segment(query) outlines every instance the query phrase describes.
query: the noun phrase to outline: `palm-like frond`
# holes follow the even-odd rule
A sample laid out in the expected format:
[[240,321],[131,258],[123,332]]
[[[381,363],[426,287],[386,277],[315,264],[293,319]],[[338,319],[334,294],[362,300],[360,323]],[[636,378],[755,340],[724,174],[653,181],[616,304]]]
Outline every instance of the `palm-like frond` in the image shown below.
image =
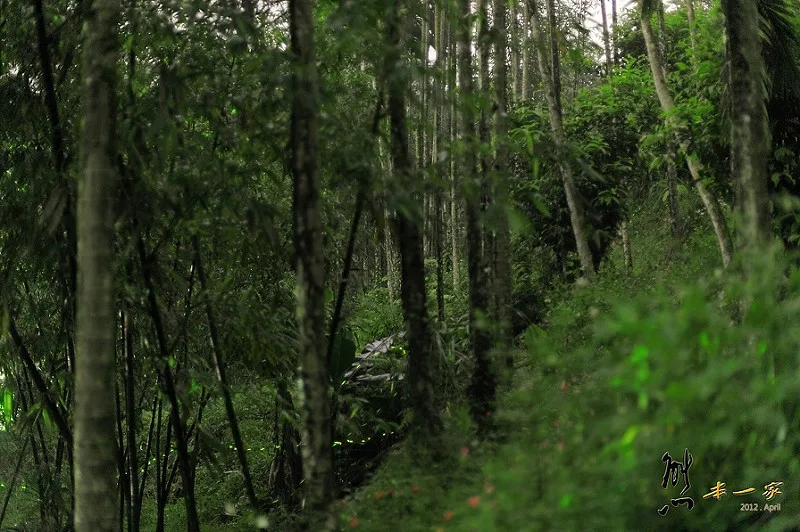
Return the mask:
[[770,98],[788,104],[800,105],[800,19],[798,19],[798,11],[792,0],[758,0],[758,6],[763,44],[762,54],[768,81]]

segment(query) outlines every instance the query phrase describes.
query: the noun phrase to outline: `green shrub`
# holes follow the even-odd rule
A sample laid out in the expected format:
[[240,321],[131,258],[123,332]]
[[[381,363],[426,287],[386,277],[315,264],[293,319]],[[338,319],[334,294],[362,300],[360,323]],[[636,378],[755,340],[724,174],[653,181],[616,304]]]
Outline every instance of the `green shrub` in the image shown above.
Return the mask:
[[[784,257],[749,266],[757,275],[745,283],[736,271],[674,291],[659,288],[624,304],[616,297],[608,312],[571,319],[572,332],[591,330],[590,338],[567,339],[569,328],[558,322],[552,330],[527,335],[535,367],[532,386],[520,388],[515,398],[516,412],[509,413],[517,422],[536,429],[522,432],[519,442],[487,466],[487,474],[497,472],[497,506],[468,523],[482,530],[724,530],[761,526],[771,530],[785,530],[800,508],[796,494],[800,484],[800,436],[797,417],[800,353],[800,270],[788,267]],[[686,448],[694,456],[688,472],[691,486],[686,495],[694,498],[695,510],[670,506],[666,516],[660,517],[655,510],[678,497],[683,485],[660,487],[666,469],[661,456],[666,452],[680,461]],[[739,511],[742,503],[766,504],[765,484],[782,480],[782,493],[769,503],[781,503],[780,513]],[[569,348],[550,364],[558,370],[554,376],[542,375],[544,354],[563,347]],[[727,494],[720,499],[703,498],[718,481],[726,484]],[[591,290],[587,290],[571,302],[583,310]],[[740,496],[731,492],[753,487],[755,492]],[[578,385],[568,378],[579,375]]]

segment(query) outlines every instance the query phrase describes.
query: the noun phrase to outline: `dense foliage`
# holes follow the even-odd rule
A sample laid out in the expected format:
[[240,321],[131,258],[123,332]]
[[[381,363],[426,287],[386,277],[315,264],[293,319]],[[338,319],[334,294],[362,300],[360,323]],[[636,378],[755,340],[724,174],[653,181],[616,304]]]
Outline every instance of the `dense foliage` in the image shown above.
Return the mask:
[[[306,445],[310,417],[305,359],[314,347],[326,377],[318,398],[330,407],[332,489],[322,495],[340,526],[372,530],[648,530],[662,528],[693,530],[797,529],[800,437],[797,413],[800,283],[796,254],[800,225],[800,12],[789,0],[758,0],[770,149],[765,161],[772,240],[724,268],[706,206],[697,196],[687,161],[698,161],[702,180],[735,235],[748,223],[740,214],[747,197],[731,159],[734,109],[724,8],[718,1],[668,5],[646,0],[610,17],[607,52],[589,2],[508,2],[508,24],[494,25],[500,4],[443,1],[259,1],[93,0],[0,0],[0,453],[0,529],[55,531],[73,529],[76,362],[96,353],[78,352],[77,288],[87,275],[78,258],[77,200],[87,193],[83,162],[93,146],[87,116],[93,94],[83,88],[92,51],[85,23],[98,5],[116,7],[120,19],[117,55],[114,173],[112,263],[116,376],[113,387],[117,468],[118,525],[129,530],[184,530],[196,511],[201,530],[307,529],[309,463],[321,461]],[[683,487],[661,489],[664,451],[680,461],[686,448],[695,459],[689,473],[694,510],[672,505],[664,518],[655,512]],[[298,139],[318,141],[319,213],[298,201]],[[652,19],[674,108],[665,112],[658,97],[641,15]],[[324,268],[323,304],[308,306],[298,264],[317,252]],[[320,93],[313,136],[297,124],[303,80]],[[764,484],[783,481],[780,511],[739,512],[739,503],[763,501]],[[595,276],[586,269],[565,176],[571,169]],[[304,213],[320,220],[322,249],[298,247]],[[424,390],[432,388],[442,427],[421,417]],[[327,333],[314,336],[303,325],[312,311],[321,313]],[[556,135],[550,92],[557,93],[566,144]],[[702,497],[718,482],[726,482],[729,495],[718,500]],[[304,6],[313,10],[313,27],[295,26]],[[507,58],[508,87],[502,87],[495,58]],[[467,88],[460,49],[474,70]],[[301,52],[313,28],[312,56]],[[531,19],[547,31],[538,43]],[[542,74],[560,69],[560,85]],[[755,486],[747,497],[731,492]]]

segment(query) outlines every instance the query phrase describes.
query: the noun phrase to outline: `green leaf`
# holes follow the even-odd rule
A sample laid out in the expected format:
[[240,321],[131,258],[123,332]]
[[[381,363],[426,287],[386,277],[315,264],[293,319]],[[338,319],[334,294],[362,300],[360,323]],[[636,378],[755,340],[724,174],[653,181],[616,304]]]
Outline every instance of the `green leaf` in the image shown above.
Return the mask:
[[635,439],[639,431],[639,427],[635,425],[628,428],[621,439],[620,442],[622,446],[630,446]]
[[529,234],[530,228],[530,222],[525,216],[516,209],[512,207],[508,207],[507,210],[509,228],[512,233],[523,236]]
[[5,420],[6,424],[10,423],[13,410],[13,396],[11,390],[5,390],[3,396],[3,416]]
[[630,358],[630,362],[634,364],[641,362],[647,359],[649,352],[648,348],[643,345],[637,345],[634,350]]
[[524,336],[526,346],[531,354],[535,351],[538,344],[540,338],[541,338],[546,334],[543,329],[542,329],[535,324],[531,324],[525,331]]
[[531,200],[535,208],[544,216],[550,218],[551,214],[548,208],[541,198],[538,194],[532,196]]
[[566,508],[570,507],[572,499],[572,495],[570,494],[564,494],[560,499],[559,503],[560,507],[565,508]]

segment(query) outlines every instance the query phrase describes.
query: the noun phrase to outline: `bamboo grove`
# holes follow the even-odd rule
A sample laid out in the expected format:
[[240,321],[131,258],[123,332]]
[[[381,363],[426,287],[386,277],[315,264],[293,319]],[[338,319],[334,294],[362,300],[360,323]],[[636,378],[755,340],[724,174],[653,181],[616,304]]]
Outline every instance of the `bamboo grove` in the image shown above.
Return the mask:
[[[592,284],[611,247],[620,245],[627,269],[633,268],[628,215],[642,190],[655,185],[665,190],[664,220],[680,241],[682,191],[695,191],[717,241],[721,266],[734,265],[738,252],[759,254],[774,238],[794,247],[795,218],[769,207],[778,191],[794,193],[793,185],[776,177],[796,170],[800,126],[800,41],[796,10],[787,0],[727,0],[666,6],[659,0],[642,0],[621,12],[616,2],[468,0],[265,1],[261,0],[0,0],[0,303],[1,482],[0,527],[14,519],[34,530],[170,530],[170,508],[181,506],[179,522],[193,532],[210,520],[249,515],[256,526],[278,518],[296,529],[333,530],[340,526],[335,500],[360,481],[361,460],[341,442],[384,440],[381,450],[401,438],[437,454],[452,405],[466,404],[478,439],[497,439],[497,393],[514,380],[514,344],[545,302],[537,283]],[[389,400],[376,422],[357,382],[390,382]],[[399,367],[364,377],[364,359],[401,352]],[[357,329],[363,312],[396,328]],[[712,106],[726,109],[726,120],[703,129]],[[583,98],[593,89],[604,99],[593,116]],[[690,76],[719,79],[710,96]],[[725,213],[733,205],[735,228]]]

